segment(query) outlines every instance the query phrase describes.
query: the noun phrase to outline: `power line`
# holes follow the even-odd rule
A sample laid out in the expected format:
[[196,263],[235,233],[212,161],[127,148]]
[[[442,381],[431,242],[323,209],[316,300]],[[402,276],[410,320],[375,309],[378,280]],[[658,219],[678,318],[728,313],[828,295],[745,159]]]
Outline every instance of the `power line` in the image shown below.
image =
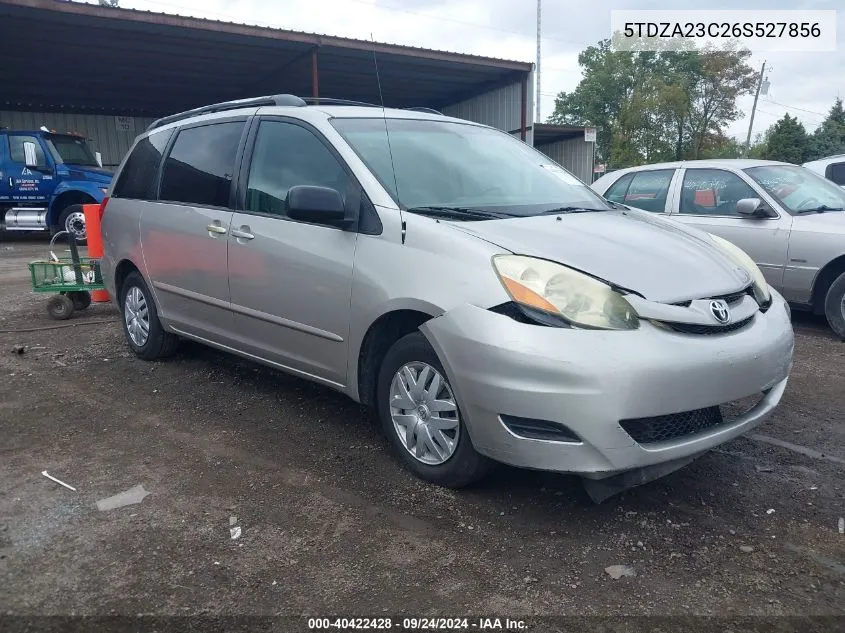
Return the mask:
[[770,99],[766,99],[765,101],[772,104],[781,106],[782,107],[820,116],[827,119],[828,114],[805,109],[795,106],[793,106],[777,102]]

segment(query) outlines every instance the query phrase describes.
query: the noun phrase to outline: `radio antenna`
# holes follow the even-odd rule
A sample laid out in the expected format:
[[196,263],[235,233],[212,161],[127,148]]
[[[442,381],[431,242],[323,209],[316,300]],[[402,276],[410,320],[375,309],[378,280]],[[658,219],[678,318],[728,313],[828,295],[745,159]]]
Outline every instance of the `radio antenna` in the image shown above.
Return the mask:
[[402,210],[401,199],[399,193],[398,182],[396,176],[395,165],[389,136],[389,132],[386,115],[386,111],[383,96],[377,59],[376,49],[376,45],[372,32],[371,37],[373,45],[373,56],[379,94],[380,103],[381,105],[387,143],[397,200],[397,205],[399,209],[401,229],[401,243],[404,244],[406,236],[406,224]]

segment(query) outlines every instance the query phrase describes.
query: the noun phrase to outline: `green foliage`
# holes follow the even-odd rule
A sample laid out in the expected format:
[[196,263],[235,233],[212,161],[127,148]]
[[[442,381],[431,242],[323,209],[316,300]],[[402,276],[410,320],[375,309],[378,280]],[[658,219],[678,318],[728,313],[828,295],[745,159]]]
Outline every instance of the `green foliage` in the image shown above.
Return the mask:
[[820,127],[816,129],[809,142],[806,160],[813,160],[833,155],[845,153],[845,110],[841,99],[837,99],[831,108],[827,117]]
[[587,124],[597,127],[597,156],[615,168],[664,160],[702,157],[723,151],[725,126],[741,115],[736,106],[737,97],[752,92],[757,76],[747,63],[751,52],[729,48],[717,50],[711,47],[700,50],[630,52],[614,50],[611,40],[604,40],[579,54],[583,78],[574,91],[557,95],[554,114],[548,120],[552,123]]
[[766,145],[763,155],[764,159],[783,161],[798,164],[804,162],[808,152],[810,139],[800,121],[786,113],[783,118],[777,121],[767,134]]

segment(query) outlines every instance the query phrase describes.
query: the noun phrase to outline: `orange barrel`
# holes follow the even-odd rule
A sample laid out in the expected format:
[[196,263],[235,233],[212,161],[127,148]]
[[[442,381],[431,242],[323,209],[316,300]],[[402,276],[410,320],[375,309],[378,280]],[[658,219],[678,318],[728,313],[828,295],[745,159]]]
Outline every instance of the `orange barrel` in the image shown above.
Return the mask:
[[[101,259],[103,255],[103,245],[101,231],[101,221],[103,205],[99,204],[87,204],[82,206],[85,218],[87,243],[88,247],[88,256],[97,259]],[[107,290],[95,290],[90,293],[92,302],[108,302],[110,298]]]

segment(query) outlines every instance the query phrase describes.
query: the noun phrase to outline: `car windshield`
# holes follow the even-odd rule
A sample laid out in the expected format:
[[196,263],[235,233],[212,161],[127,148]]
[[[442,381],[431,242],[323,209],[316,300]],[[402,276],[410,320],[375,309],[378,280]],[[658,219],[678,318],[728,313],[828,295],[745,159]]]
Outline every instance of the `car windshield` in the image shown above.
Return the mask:
[[79,137],[54,135],[47,137],[47,143],[54,159],[58,163],[64,163],[76,165],[97,167],[99,166],[95,158],[85,140]]
[[455,122],[415,119],[341,118],[330,121],[402,208],[414,211],[475,220],[517,216],[528,216],[554,212],[603,211],[611,208],[606,201],[575,177],[545,156],[509,135],[489,128]]
[[748,168],[744,171],[758,183],[785,208],[793,213],[820,212],[845,209],[845,191],[831,182],[805,168],[793,165],[768,165]]

